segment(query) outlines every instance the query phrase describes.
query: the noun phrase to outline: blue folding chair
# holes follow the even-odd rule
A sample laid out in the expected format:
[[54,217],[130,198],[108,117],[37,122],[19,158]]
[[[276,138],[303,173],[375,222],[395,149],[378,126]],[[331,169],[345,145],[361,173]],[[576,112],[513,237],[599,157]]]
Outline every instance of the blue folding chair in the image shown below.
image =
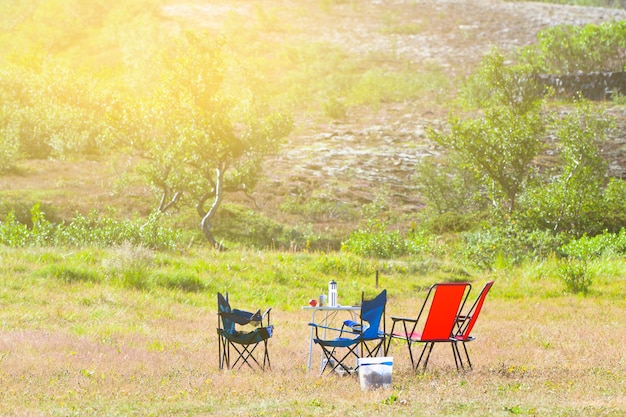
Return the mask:
[[[325,359],[321,374],[327,370],[331,372],[335,371],[349,373],[355,372],[358,367],[351,367],[346,363],[349,358],[357,359],[361,357],[372,357],[377,355],[384,346],[385,336],[385,312],[387,297],[386,290],[384,290],[372,300],[365,300],[363,293],[359,322],[345,321],[340,329],[323,326],[313,323],[308,324],[315,327],[315,336],[313,341],[321,347]],[[330,339],[322,339],[319,335],[320,330],[324,332],[329,331],[339,332],[338,337]]]
[[[231,309],[228,299],[228,293],[225,297],[218,292],[218,326],[217,331],[219,338],[219,369],[234,369],[239,363],[239,368],[247,364],[252,369],[254,364],[264,371],[266,365],[271,368],[268,350],[268,341],[272,336],[274,327],[270,323],[270,309],[266,310],[262,315],[259,309],[254,313],[236,309]],[[262,359],[255,357],[255,350],[259,345],[263,345]],[[234,357],[231,357],[231,348]]]

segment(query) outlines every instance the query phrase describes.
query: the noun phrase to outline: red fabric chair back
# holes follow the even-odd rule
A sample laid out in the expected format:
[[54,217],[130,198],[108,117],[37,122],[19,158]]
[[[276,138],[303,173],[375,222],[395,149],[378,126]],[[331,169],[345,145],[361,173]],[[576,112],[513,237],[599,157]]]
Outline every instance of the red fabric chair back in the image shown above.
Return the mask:
[[471,285],[468,283],[441,283],[436,285],[435,291],[427,318],[423,330],[421,337],[421,341],[436,340],[448,340],[452,335],[454,326],[463,300],[467,290]]
[[472,330],[480,313],[486,297],[488,293],[494,282],[495,281],[489,281],[483,288],[477,299],[468,314],[469,320],[466,326],[461,329],[462,333],[456,336],[458,340],[465,341],[469,339]]

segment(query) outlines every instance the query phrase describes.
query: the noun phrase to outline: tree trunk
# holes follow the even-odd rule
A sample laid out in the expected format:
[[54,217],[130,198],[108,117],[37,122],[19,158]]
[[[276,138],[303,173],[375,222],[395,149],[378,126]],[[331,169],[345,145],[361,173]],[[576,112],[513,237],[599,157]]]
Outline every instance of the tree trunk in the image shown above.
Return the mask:
[[[211,230],[212,228],[211,221],[220,205],[223,197],[223,185],[222,181],[223,173],[218,167],[216,170],[216,178],[214,199],[211,207],[202,218],[201,223],[201,228],[204,235],[214,248],[221,249],[221,245],[215,239]],[[199,202],[199,213],[203,203],[204,199]]]

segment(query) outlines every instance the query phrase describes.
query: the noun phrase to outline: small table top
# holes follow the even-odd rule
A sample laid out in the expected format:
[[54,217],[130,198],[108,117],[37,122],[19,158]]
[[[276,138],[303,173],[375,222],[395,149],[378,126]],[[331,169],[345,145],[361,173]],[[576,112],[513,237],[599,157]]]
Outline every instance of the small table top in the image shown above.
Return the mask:
[[330,310],[328,311],[335,310],[355,311],[361,309],[361,306],[344,306],[340,305],[334,306],[329,306],[325,305],[327,306],[302,306],[302,309],[307,310]]

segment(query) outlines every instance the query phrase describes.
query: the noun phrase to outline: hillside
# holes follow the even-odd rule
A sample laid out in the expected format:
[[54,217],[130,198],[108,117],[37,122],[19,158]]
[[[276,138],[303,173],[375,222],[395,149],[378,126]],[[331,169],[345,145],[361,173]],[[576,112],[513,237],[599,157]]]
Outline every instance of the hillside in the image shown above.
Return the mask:
[[[235,201],[252,207],[256,204],[266,216],[292,224],[311,224],[317,230],[339,233],[355,226],[357,208],[381,195],[398,214],[413,214],[423,206],[411,180],[415,166],[424,155],[436,153],[437,149],[425,139],[427,127],[443,127],[457,87],[493,46],[508,51],[535,42],[538,31],[552,25],[565,24],[579,25],[626,19],[626,10],[554,5],[528,2],[450,0],[440,1],[381,1],[290,2],[273,0],[260,6],[256,1],[174,2],[157,10],[164,26],[171,29],[198,26],[216,30],[234,14],[256,24],[265,17],[269,22],[268,35],[279,39],[297,37],[298,41],[334,45],[350,54],[379,64],[381,68],[405,68],[434,77],[437,81],[417,100],[351,108],[345,119],[331,120],[318,110],[295,114],[295,129],[276,156],[266,162],[264,178],[253,195],[255,204],[246,198],[231,197]],[[133,178],[128,160],[122,158],[103,161],[24,161],[18,170],[0,178],[0,191],[6,200],[22,202],[25,207],[38,200],[62,217],[76,211],[84,212],[93,207],[115,206],[128,216],[136,212],[146,214],[154,204],[154,198],[145,187]],[[614,175],[622,175],[626,169],[626,107],[612,105],[608,111],[617,118],[620,128],[606,152]],[[318,199],[326,202],[324,212],[315,216],[281,212],[279,206],[289,200],[301,203]]]

